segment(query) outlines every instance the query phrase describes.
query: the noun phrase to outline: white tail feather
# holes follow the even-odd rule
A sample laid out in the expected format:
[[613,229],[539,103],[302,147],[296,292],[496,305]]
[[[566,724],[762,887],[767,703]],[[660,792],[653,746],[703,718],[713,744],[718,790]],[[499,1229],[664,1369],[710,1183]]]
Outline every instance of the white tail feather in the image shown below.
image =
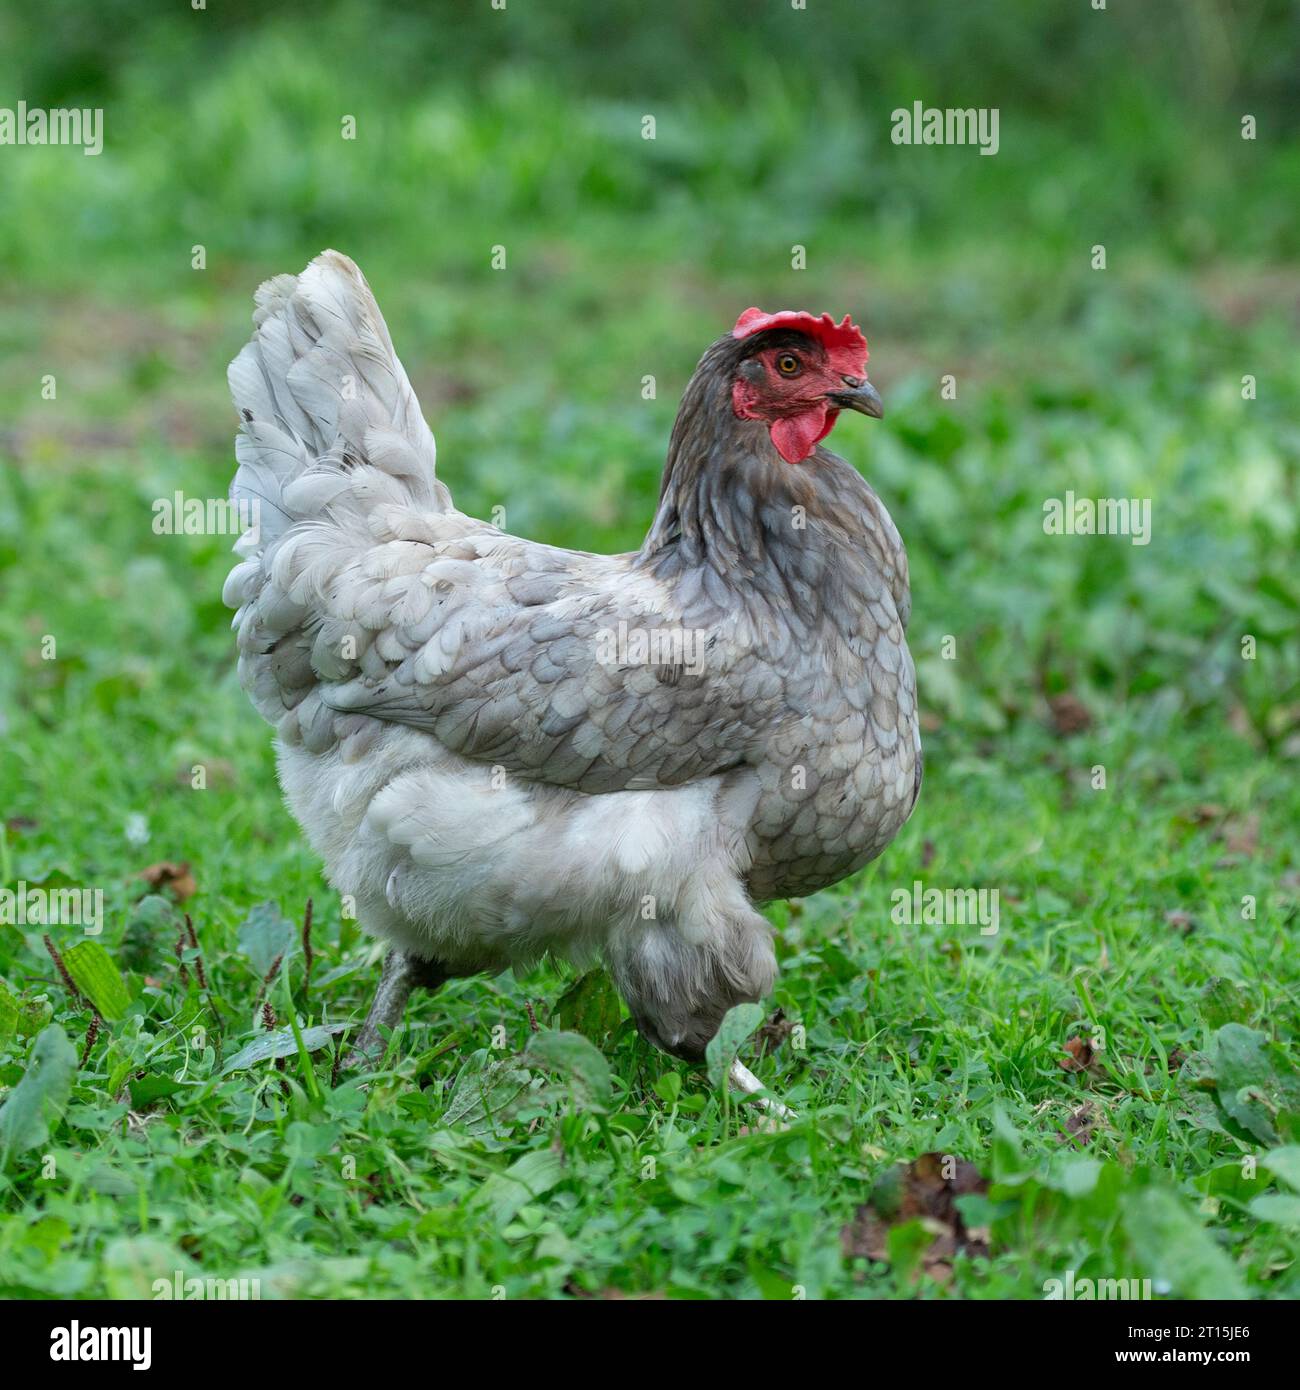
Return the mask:
[[[257,290],[253,337],[232,363],[227,377],[241,421],[231,499],[249,508],[255,523],[234,548],[242,560],[227,579],[223,598],[237,609],[242,679],[260,712],[274,723],[299,704],[315,679],[308,653],[324,658],[313,630],[328,616],[326,598],[338,589],[337,578],[375,545],[375,538],[418,533],[430,519],[451,511],[450,493],[436,478],[436,446],[371,291],[356,264],[336,251],[325,251],[298,276],[279,275]],[[346,610],[378,601],[378,584],[366,583],[351,594]],[[342,674],[348,663],[337,659],[327,662],[332,674]]]

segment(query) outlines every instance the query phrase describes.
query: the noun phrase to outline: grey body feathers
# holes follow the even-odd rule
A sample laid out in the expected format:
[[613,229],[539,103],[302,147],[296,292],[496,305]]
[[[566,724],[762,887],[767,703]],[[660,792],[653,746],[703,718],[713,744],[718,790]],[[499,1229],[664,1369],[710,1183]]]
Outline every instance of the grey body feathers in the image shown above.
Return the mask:
[[[686,394],[673,436],[658,514],[640,552],[609,557],[566,551],[511,536],[458,512],[436,472],[435,446],[366,282],[348,258],[326,251],[300,277],[278,276],[258,292],[254,337],[230,367],[230,383],[241,421],[232,497],[258,504],[260,527],[240,542],[224,598],[236,610],[241,679],[258,711],[276,728],[280,775],[290,805],[341,893],[352,894],[365,927],[452,974],[525,965],[549,951],[579,961],[604,956],[644,1034],[666,1050],[697,1056],[728,1006],[766,993],[776,972],[768,926],[753,904],[813,892],[851,873],[883,850],[912,811],[921,777],[914,674],[904,635],[910,608],[905,550],[884,506],[854,470],[823,448],[798,467],[781,462],[760,423],[735,419],[726,390],[738,346],[724,338],[706,353]],[[702,661],[650,664],[609,655],[613,635],[635,631],[670,653],[683,633]]]

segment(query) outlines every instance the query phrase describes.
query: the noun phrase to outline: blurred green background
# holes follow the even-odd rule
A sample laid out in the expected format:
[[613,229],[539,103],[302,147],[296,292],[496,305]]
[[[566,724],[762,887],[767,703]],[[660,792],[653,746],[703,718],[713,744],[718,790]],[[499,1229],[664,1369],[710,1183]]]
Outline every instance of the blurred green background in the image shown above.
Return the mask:
[[[327,244],[348,251],[369,274],[438,436],[446,475],[467,510],[505,503],[512,528],[587,548],[634,546],[647,523],[674,403],[700,351],[751,302],[852,312],[866,328],[891,420],[885,431],[840,430],[835,440],[908,520],[922,633],[979,633],[968,661],[932,673],[926,696],[946,714],[995,728],[1026,711],[1043,680],[1121,697],[1173,686],[1186,713],[1237,698],[1259,736],[1272,743],[1295,725],[1296,352],[1297,14],[1294,5],[1199,0],[1189,3],[890,5],[671,3],[651,15],[631,0],[593,6],[328,4],[270,19],[252,2],[140,14],[127,2],[54,4],[0,18],[0,89],[36,104],[103,107],[106,152],[4,148],[0,159],[3,413],[9,454],[77,466],[112,457],[116,488],[223,494],[229,417],[221,370],[245,336],[250,292],[269,273],[296,270]],[[1041,534],[1041,500],[1075,494],[1153,498],[1154,545],[1072,544]],[[890,111],[913,103],[999,107],[1001,151],[891,144]],[[1260,667],[1240,662],[1236,628],[1260,636]],[[113,534],[102,542],[169,562],[140,538]],[[44,372],[59,376],[58,403],[40,399]],[[939,400],[942,375],[957,377],[958,401]],[[490,269],[492,246],[506,246],[507,270]],[[1245,374],[1258,378],[1258,400],[1241,400]],[[640,399],[645,374],[657,379],[657,401]],[[1258,138],[1241,139],[1242,115],[1256,117]],[[1091,269],[1093,245],[1106,246],[1107,270]],[[806,247],[807,270],[790,269],[793,246]],[[205,247],[207,270],[191,270],[192,246]]]
[[[1295,1286],[1296,1237],[1245,1215],[1247,1194],[1225,1195],[1243,1137],[1189,1111],[1168,1061],[1232,1018],[1294,1043],[1300,744],[1300,355],[1299,7],[1281,0],[973,0],[969,3],[536,3],[317,3],[270,14],[254,0],[212,0],[207,8],[50,0],[0,11],[0,105],[103,107],[105,152],[0,146],[0,862],[7,881],[104,884],[112,948],[150,1018],[110,1030],[80,1082],[80,1203],[41,1197],[34,1169],[11,1192],[20,1220],[0,1242],[17,1291],[134,1292],[139,1250],[114,1247],[115,1235],[176,1241],[198,1227],[229,1270],[322,1251],[389,1261],[318,1267],[299,1291],[480,1289],[498,1277],[527,1292],[655,1287],[771,1296],[795,1277],[816,1293],[897,1290],[840,1262],[838,1238],[873,1160],[941,1146],[986,1153],[994,1099],[1045,1154],[1088,1081],[1060,1069],[1065,1032],[1104,1021],[1116,1042],[1090,1098],[1107,1113],[1096,1148],[1116,1163],[1106,1206],[1069,1205],[1001,1236],[998,1268],[958,1266],[958,1291],[1037,1296],[1039,1279],[1090,1249],[1166,1269],[1181,1292],[1239,1291],[1224,1246],[1253,1292]],[[430,1226],[451,1256],[396,1245],[399,1215],[313,1205],[299,1140],[249,1155],[241,1077],[187,1100],[184,1047],[159,1021],[173,978],[142,946],[139,869],[152,860],[192,861],[199,889],[190,906],[237,1016],[258,989],[233,944],[249,904],[271,897],[294,918],[314,892],[336,1018],[360,1007],[370,975],[276,792],[267,735],[238,689],[222,589],[230,538],[154,536],[154,498],[224,496],[233,466],[225,365],[247,338],[253,289],[332,245],[368,275],[439,442],[439,470],[466,512],[503,506],[509,530],[586,550],[634,548],[649,523],[676,401],[700,354],[749,304],[851,313],[866,330],[887,419],[842,422],[831,442],[875,484],[908,542],[928,774],[918,814],[879,868],[779,919],[786,1011],[807,1020],[821,1059],[839,1058],[830,1102],[787,1053],[777,1077],[802,1107],[840,1106],[815,1180],[780,1148],[746,1170],[761,1197],[742,1236],[726,1220],[734,1173],[695,1174],[663,1189],[610,1177],[600,1143],[571,1157],[638,1235],[592,1234],[581,1203],[506,1245],[480,1222]],[[888,888],[922,873],[940,882],[999,886],[1016,910],[1002,937],[954,949],[943,927],[888,928]],[[384,1124],[421,1201],[440,1212],[490,1166],[428,1172],[429,1091],[408,1089]],[[1152,543],[1044,535],[1043,500],[1075,495],[1152,499]],[[890,112],[914,103],[1000,110],[1000,151],[892,145]],[[523,1018],[509,983],[487,982],[416,1014],[425,1024]],[[38,934],[0,930],[0,971],[16,990],[58,992]],[[149,1135],[126,1128],[111,1080],[126,1063],[168,1075]],[[1156,1211],[1123,1185],[1134,1162],[1199,1206]],[[186,1171],[162,1136],[223,1128],[221,1153]],[[637,1097],[644,1059],[621,1033],[616,1064]],[[27,1042],[0,1054],[0,1088],[23,1076]],[[1240,1007],[1204,1003],[1210,977],[1238,982]],[[269,1180],[310,1200],[294,1210],[268,1202]],[[1111,769],[1110,799],[1089,796],[1089,768]],[[444,1048],[428,1066],[448,1086],[459,1063]],[[1236,903],[1256,894],[1261,915],[1244,929]],[[196,762],[213,770],[208,793],[190,790]],[[69,1033],[86,1021],[58,1002]]]

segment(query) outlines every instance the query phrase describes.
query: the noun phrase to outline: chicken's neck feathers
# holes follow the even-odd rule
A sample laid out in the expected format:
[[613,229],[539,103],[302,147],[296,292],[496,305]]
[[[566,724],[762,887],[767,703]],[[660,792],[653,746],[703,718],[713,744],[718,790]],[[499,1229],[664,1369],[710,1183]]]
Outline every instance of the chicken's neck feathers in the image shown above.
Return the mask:
[[730,390],[738,354],[736,341],[725,337],[706,351],[683,396],[670,441],[656,517],[636,558],[637,565],[676,586],[778,613],[798,626],[816,627],[845,602],[850,609],[864,583],[860,540],[867,517],[869,488],[850,465],[820,446],[806,462],[791,465],[780,458],[763,421],[737,418]]

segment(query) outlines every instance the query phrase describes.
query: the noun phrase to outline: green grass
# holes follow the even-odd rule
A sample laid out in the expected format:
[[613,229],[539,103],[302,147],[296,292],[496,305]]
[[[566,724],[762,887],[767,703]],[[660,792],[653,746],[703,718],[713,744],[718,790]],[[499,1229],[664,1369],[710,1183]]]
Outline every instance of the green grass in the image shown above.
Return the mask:
[[[7,1294],[139,1293],[171,1274],[261,1277],[266,1294],[428,1296],[660,1290],[683,1296],[746,1296],[801,1284],[811,1296],[887,1295],[899,1290],[892,1272],[841,1260],[839,1232],[889,1163],[939,1150],[993,1171],[989,1134],[997,1103],[1020,1133],[1033,1165],[1061,1162],[1069,1117],[1091,1106],[1089,1158],[1102,1161],[1128,1200],[1154,1182],[1210,1221],[1246,1288],[1294,1295],[1294,1237],[1201,1190],[1260,1148],[1226,1135],[1167,1065],[1176,1048],[1189,1055],[1208,1043],[1206,981],[1218,975],[1238,982],[1249,1003],[1245,1018],[1285,1037],[1295,1018],[1296,947],[1270,841],[1300,813],[1294,781],[1242,750],[1168,732],[1160,762],[1140,757],[1149,732],[1117,727],[1105,739],[1114,784],[1094,793],[1080,775],[1081,752],[1032,729],[1008,739],[988,761],[938,738],[922,808],[887,858],[842,888],[778,913],[783,972],[774,1003],[807,1031],[804,1049],[786,1043],[753,1064],[803,1117],[783,1134],[742,1133],[754,1119],[724,1102],[701,1075],[647,1050],[624,1023],[603,1045],[615,1078],[607,1117],[581,1113],[561,1080],[492,1130],[442,1122],[453,1088],[476,1075],[479,1052],[510,1059],[529,1044],[528,999],[544,1021],[565,983],[556,973],[460,983],[417,1003],[391,1069],[367,1093],[349,1078],[331,1088],[326,1053],[312,1099],[292,1061],[221,1076],[214,1042],[229,1056],[250,1036],[259,973],[235,946],[247,904],[271,896],[295,915],[309,894],[317,905],[313,988],[304,1001],[300,956],[286,965],[305,1019],[347,1019],[363,1007],[374,961],[340,917],[278,801],[262,734],[216,677],[197,741],[240,769],[232,785],[198,792],[178,786],[177,715],[158,725],[87,714],[75,737],[46,750],[47,801],[6,800],[42,821],[9,842],[13,877],[110,884],[109,949],[134,964],[132,1017],[110,1027],[79,1074],[62,1130],[12,1164],[2,1242]],[[1008,1200],[991,1258],[958,1262],[950,1291],[974,1297],[1035,1297],[1050,1277],[1156,1276],[1180,1293],[1187,1252],[1175,1245],[1162,1265],[1133,1255],[1126,1223],[1093,1194],[1028,1218]],[[131,870],[171,854],[189,858],[200,884],[192,909],[218,1009],[179,983],[171,930],[128,932]],[[890,891],[912,883],[999,886],[1004,899],[999,933],[891,922]],[[1217,869],[1221,851],[1192,813],[1210,797],[1263,815],[1259,855]],[[70,1008],[33,931],[8,944],[10,978],[46,995],[78,1045],[88,1016]],[[551,1153],[561,1160],[539,1196],[486,1178]],[[1094,1073],[1061,1070],[1066,1037],[1106,1030]],[[130,810],[149,815],[153,840],[133,851],[122,837]],[[162,1099],[132,1103],[131,1087],[147,1079],[178,1083]],[[126,739],[136,753],[128,769],[101,750]],[[1260,920],[1243,924],[1239,899],[1260,894]],[[59,812],[61,786],[94,811]],[[5,1075],[16,1079],[25,1045],[11,1046]],[[1192,915],[1190,935],[1165,920],[1176,908]],[[54,1177],[41,1177],[43,1153],[55,1155]],[[1243,1199],[1270,1190],[1265,1171]]]
[[[149,28],[99,76],[85,55],[43,50],[42,83],[103,98],[110,146],[98,162],[56,149],[0,160],[0,200],[28,211],[0,227],[0,801],[0,883],[102,889],[105,949],[129,999],[79,1062],[91,1017],[58,979],[36,926],[0,928],[0,1291],[7,1296],[148,1296],[155,1277],[259,1278],[268,1296],[555,1296],[1040,1298],[1050,1278],[1151,1278],[1158,1294],[1300,1295],[1296,1186],[1300,738],[1295,225],[1284,195],[1295,142],[1273,137],[1245,150],[1232,124],[1254,89],[1191,110],[1088,38],[1072,86],[1054,99],[1031,73],[1003,116],[1004,155],[894,150],[881,135],[923,65],[846,52],[843,71],[814,82],[810,56],[779,69],[737,35],[710,80],[647,78],[660,138],[640,140],[641,94],[601,68],[593,39],[568,71],[540,61],[546,22],[521,19],[495,60],[467,63],[397,23],[380,35],[394,75],[354,70],[359,10],[343,6],[310,27]],[[927,773],[917,813],[885,857],[834,890],[772,911],[783,972],[771,1004],[796,1031],[741,1054],[800,1118],[773,1132],[696,1070],[646,1049],[622,1015],[574,1008],[567,970],[461,982],[415,1002],[382,1074],[365,1088],[321,1051],[222,1071],[266,1027],[258,997],[277,932],[289,947],[269,1000],[279,1029],[357,1020],[378,974],[379,948],[341,914],[276,787],[269,735],[238,688],[222,589],[230,538],[152,534],[155,498],[223,495],[232,467],[224,366],[246,337],[253,287],[329,244],[355,255],[370,277],[439,440],[440,471],[468,512],[504,505],[510,530],[592,550],[635,546],[649,520],[676,399],[700,351],[750,303],[850,310],[865,324],[887,420],[842,422],[832,441],[877,486],[909,545]],[[932,1152],[974,1164],[982,1189],[959,1200],[969,1248],[927,1259],[930,1233],[898,1204],[895,1170]],[[1152,543],[1044,535],[1042,503],[1066,493],[1152,499]],[[1000,929],[893,921],[893,893],[925,886],[999,890]],[[138,876],[157,861],[188,861],[198,887],[181,909]],[[543,1027],[586,1028],[610,1072],[574,1043],[547,1065],[528,1004]],[[192,915],[208,989],[176,951],[183,909]],[[316,905],[310,986],[296,932],[308,897]],[[884,1244],[840,1235],[872,1200]],[[1103,1042],[1082,1071],[1063,1067],[1073,1037]],[[962,72],[961,41],[947,34],[933,72]],[[1060,732],[1061,696],[1081,702],[1089,726]],[[358,145],[338,141],[338,114],[360,108]],[[1094,241],[1107,242],[1109,270],[1088,268]]]

